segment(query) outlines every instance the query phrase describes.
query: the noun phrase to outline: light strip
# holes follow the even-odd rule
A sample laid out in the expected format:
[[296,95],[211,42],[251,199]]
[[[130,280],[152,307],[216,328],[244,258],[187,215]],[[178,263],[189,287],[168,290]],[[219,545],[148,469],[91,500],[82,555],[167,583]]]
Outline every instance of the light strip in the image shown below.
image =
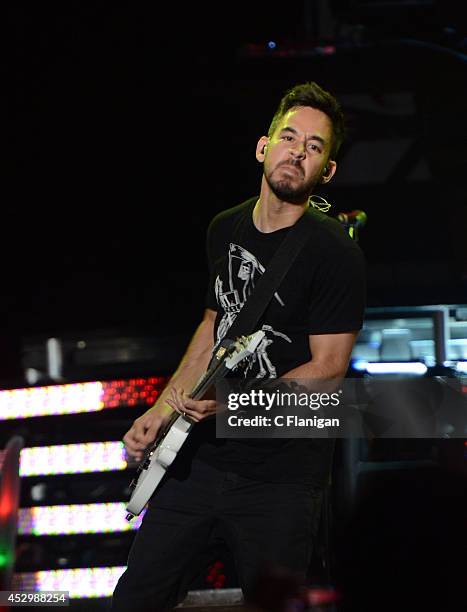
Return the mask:
[[456,363],[456,369],[458,372],[465,373],[467,374],[467,361],[461,361]]
[[119,578],[125,570],[126,566],[117,566],[113,567],[104,567],[64,569],[15,574],[13,581],[13,590],[50,591],[68,591],[70,598],[86,598],[111,597]]
[[418,362],[376,362],[372,363],[367,363],[366,371],[371,374],[411,374],[422,375],[427,372],[427,367],[425,364]]
[[20,508],[18,518],[18,535],[33,535],[37,536],[121,532],[138,529],[144,515],[144,511],[137,517],[130,522],[126,520],[126,503],[96,503],[92,504],[45,506],[39,506],[28,508]]
[[418,362],[368,362],[364,360],[355,360],[352,364],[353,368],[358,371],[366,371],[371,374],[411,374],[422,375],[427,372],[427,367],[424,363]]
[[94,412],[104,409],[142,405],[153,405],[167,381],[168,377],[152,377],[145,379],[118,380],[103,382],[98,381],[92,382],[8,390],[0,391],[0,420],[15,419],[55,415]]
[[103,386],[101,382],[82,383],[0,391],[0,420],[35,417],[40,416],[100,411],[104,407],[103,398]]
[[352,368],[358,371],[366,371],[368,363],[367,361],[361,359],[357,359],[357,360],[351,362],[351,364]]
[[115,470],[123,470],[127,468],[127,463],[122,442],[115,442],[103,442],[35,447],[23,449],[20,456],[20,476],[25,477],[30,476],[86,473],[91,472],[101,472]]

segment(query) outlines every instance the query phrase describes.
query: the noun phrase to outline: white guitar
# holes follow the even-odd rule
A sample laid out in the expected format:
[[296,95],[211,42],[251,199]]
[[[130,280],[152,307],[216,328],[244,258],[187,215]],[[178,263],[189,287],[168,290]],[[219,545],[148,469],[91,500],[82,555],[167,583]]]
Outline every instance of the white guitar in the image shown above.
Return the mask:
[[[128,514],[125,518],[129,521],[141,513],[144,508],[187,438],[194,423],[184,416],[174,412],[165,426],[159,433],[154,443],[147,450],[143,459],[138,467],[137,473],[130,486],[133,490],[129,501],[126,507]],[[188,396],[193,399],[201,399],[208,389],[246,358],[254,353],[264,336],[264,331],[258,331],[249,336],[241,336],[228,347],[219,347],[208,369],[195,386]]]

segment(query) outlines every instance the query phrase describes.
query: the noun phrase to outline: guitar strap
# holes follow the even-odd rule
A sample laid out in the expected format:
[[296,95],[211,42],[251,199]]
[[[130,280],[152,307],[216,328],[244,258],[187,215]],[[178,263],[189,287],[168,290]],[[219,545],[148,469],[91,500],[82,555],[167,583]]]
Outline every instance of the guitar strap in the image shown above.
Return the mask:
[[220,345],[227,348],[241,335],[248,335],[254,332],[257,324],[277,289],[305,244],[310,237],[313,225],[322,221],[324,216],[310,207],[303,214],[286,235],[270,262],[264,273],[260,278],[248,300],[241,309]]

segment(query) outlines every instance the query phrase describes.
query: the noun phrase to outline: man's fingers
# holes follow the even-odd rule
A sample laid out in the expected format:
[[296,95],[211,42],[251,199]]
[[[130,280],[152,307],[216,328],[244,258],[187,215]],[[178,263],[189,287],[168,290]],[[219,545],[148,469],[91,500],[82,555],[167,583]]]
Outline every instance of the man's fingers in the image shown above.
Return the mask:
[[144,453],[137,451],[134,452],[125,447],[125,451],[128,458],[133,460],[139,462],[141,461],[144,455]]
[[183,389],[178,389],[172,388],[170,392],[171,394],[171,398],[166,400],[169,405],[177,412],[180,414],[189,416],[192,420],[199,421],[205,416],[215,413],[217,409],[217,402],[214,400],[195,400],[185,395]]
[[124,443],[128,453],[134,456],[141,455],[151,441],[151,437],[155,438],[155,434],[150,428],[146,430],[141,425],[135,423],[123,438]]
[[166,403],[170,405],[177,413],[181,414],[182,412],[178,406],[177,405],[175,401],[168,399],[166,399]]
[[204,400],[200,401],[187,398],[184,403],[186,409],[193,410],[199,412],[204,413],[208,411],[215,410],[217,403],[215,400]]
[[147,446],[147,444],[143,442],[138,438],[136,438],[132,435],[133,433],[131,429],[124,437],[123,440],[127,454],[134,458],[137,461],[141,461],[143,457],[144,452]]
[[132,451],[137,450],[138,444],[137,440],[131,435],[131,432],[126,432],[128,433],[124,435],[123,441],[128,450]]
[[136,450],[141,450],[145,448],[145,442],[143,434],[135,434],[133,431],[133,434],[128,434],[124,438],[125,443],[132,448]]
[[171,390],[172,397],[170,401],[174,403],[168,403],[178,411],[176,412],[181,412],[181,413],[185,412],[186,397],[184,393],[183,389],[177,390],[173,387]]

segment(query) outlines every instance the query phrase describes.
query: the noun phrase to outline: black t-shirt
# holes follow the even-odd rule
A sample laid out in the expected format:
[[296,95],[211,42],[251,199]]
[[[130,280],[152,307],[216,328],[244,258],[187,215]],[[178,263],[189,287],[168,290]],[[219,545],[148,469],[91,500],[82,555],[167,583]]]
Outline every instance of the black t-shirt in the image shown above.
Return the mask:
[[[279,377],[312,358],[309,347],[309,335],[349,332],[361,329],[365,303],[365,264],[361,250],[339,222],[315,210],[310,210],[313,219],[308,240],[277,290],[257,327],[266,334],[253,360],[249,362],[245,375],[263,380]],[[207,235],[207,251],[210,270],[210,278],[206,302],[207,308],[218,311],[215,326],[215,343],[220,342],[248,297],[290,228],[285,228],[269,233],[262,233],[254,225],[252,215],[256,197],[220,213],[210,223]],[[273,481],[304,482],[321,485],[327,481],[332,453],[333,442],[328,439],[273,439],[269,440],[245,439],[215,439],[215,421],[207,420],[195,426],[185,444],[187,453],[219,467],[255,478]]]

